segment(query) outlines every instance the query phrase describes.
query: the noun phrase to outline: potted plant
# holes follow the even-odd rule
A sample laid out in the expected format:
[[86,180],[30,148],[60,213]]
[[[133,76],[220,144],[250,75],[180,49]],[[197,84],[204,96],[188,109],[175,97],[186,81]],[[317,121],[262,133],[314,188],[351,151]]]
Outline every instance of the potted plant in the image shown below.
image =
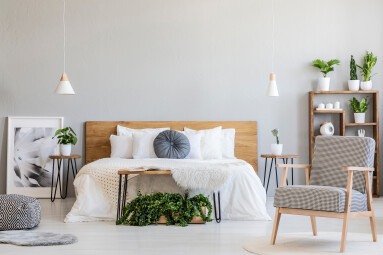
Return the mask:
[[78,139],[77,140],[76,134],[71,127],[66,127],[62,129],[58,129],[55,133],[55,136],[53,136],[58,138],[58,144],[60,144],[60,154],[63,156],[70,156],[71,154],[71,145],[75,145],[76,144]]
[[368,103],[366,98],[362,98],[360,102],[359,102],[354,96],[352,100],[348,100],[350,101],[350,109],[354,111],[354,115],[355,123],[365,123],[365,114],[368,108]]
[[371,75],[372,69],[375,65],[377,61],[377,57],[373,55],[372,51],[371,53],[367,52],[367,53],[364,57],[364,61],[363,66],[361,66],[357,65],[357,67],[361,69],[361,74],[362,74],[364,78],[362,82],[361,83],[361,89],[364,90],[371,90],[372,88],[372,84],[371,77],[374,75]]
[[348,82],[348,87],[350,91],[358,91],[359,89],[360,82],[358,79],[356,70],[357,68],[353,55],[351,55],[350,66],[350,79]]
[[334,69],[333,65],[339,65],[340,61],[336,59],[333,59],[327,62],[326,62],[323,60],[317,59],[312,62],[312,64],[313,66],[319,68],[321,73],[323,74],[323,78],[322,76],[319,80],[319,87],[321,91],[329,91],[330,81],[330,77],[327,77],[327,74],[332,71],[334,71]]
[[271,131],[274,137],[275,136],[276,138],[276,142],[278,143],[274,144],[271,144],[271,151],[272,155],[281,155],[282,153],[283,148],[283,144],[280,144],[279,141],[279,131],[278,129],[274,129]]

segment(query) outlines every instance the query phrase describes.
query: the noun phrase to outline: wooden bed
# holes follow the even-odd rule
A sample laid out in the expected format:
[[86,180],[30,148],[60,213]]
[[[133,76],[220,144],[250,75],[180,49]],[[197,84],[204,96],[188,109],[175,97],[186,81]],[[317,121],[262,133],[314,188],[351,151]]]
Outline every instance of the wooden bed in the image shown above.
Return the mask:
[[257,149],[257,121],[89,121],[85,123],[86,127],[85,133],[86,147],[86,164],[102,158],[110,157],[111,149],[109,138],[111,134],[116,134],[118,125],[124,126],[135,129],[152,128],[170,127],[170,129],[182,131],[184,127],[186,127],[197,130],[213,128],[218,126],[222,126],[222,128],[235,128],[236,132],[235,137],[235,156],[240,159],[244,160],[253,166],[254,170],[258,172],[257,162],[258,158]]

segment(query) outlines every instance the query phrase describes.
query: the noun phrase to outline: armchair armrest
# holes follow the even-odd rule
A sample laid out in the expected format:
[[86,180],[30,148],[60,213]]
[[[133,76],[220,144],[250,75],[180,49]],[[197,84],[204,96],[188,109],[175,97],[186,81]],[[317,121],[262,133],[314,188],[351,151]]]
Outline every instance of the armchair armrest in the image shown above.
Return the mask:
[[282,167],[284,168],[283,171],[281,183],[281,187],[285,185],[286,183],[287,176],[288,172],[288,168],[301,168],[305,169],[306,181],[306,185],[309,185],[309,178],[311,165],[307,164],[276,164],[277,167]]
[[374,171],[374,168],[364,167],[348,166],[344,166],[343,165],[342,170],[349,171],[365,171],[369,172]]

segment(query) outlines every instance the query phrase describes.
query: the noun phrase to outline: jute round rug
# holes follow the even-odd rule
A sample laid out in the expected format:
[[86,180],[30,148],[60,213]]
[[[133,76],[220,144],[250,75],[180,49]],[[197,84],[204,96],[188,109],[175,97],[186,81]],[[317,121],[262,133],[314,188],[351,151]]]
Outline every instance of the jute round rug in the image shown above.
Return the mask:
[[[313,236],[311,232],[309,233],[298,233],[278,234],[275,245],[270,245],[270,236],[266,236],[260,237],[250,240],[243,245],[244,249],[252,253],[262,255],[288,255],[292,254],[296,255],[301,254],[310,255],[339,254],[340,249],[341,233],[339,232],[318,232],[318,236]],[[347,233],[346,252],[343,254],[353,254],[358,255],[365,254],[372,255],[383,254],[383,236],[378,234],[377,242],[372,242],[372,234],[368,233]]]

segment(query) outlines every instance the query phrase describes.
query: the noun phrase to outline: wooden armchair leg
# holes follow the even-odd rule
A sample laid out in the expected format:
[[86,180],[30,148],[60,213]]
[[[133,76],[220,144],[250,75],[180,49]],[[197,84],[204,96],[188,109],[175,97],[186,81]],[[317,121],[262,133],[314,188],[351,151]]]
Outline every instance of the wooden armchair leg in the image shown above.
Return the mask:
[[274,222],[272,234],[270,243],[272,244],[270,245],[274,245],[275,243],[278,230],[278,228],[280,220],[281,215],[280,210],[279,206],[278,208],[277,206],[276,210]]
[[347,212],[345,216],[344,215],[343,223],[342,236],[341,241],[341,245],[340,252],[343,253],[344,253],[345,249],[346,239],[347,238],[348,224],[349,216],[348,218]]
[[312,229],[314,237],[315,236],[317,236],[317,230],[316,221],[316,217],[314,216],[310,216],[311,220]]
[[371,215],[370,220],[371,230],[373,238],[373,242],[376,242],[377,240],[377,235],[376,230],[375,219],[374,212],[372,212],[372,217]]

